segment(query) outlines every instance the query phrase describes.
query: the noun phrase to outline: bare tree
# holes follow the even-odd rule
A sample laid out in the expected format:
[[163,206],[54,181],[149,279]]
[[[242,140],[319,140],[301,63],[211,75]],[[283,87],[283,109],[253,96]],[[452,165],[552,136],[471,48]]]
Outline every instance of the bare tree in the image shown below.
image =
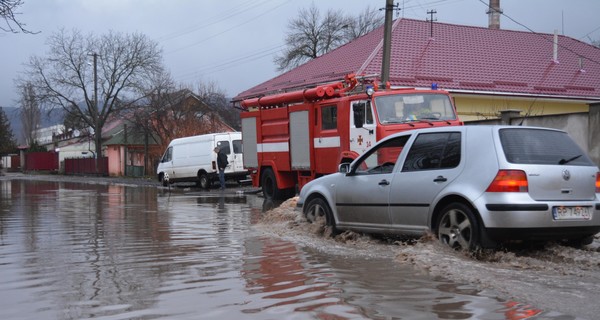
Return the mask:
[[36,131],[39,127],[41,119],[41,113],[38,101],[34,89],[32,82],[27,82],[20,86],[21,95],[20,102],[20,114],[22,126],[22,133],[27,145],[33,145],[37,140],[37,136]]
[[381,26],[383,24],[384,20],[383,14],[378,9],[368,6],[356,17],[350,18],[351,22],[345,30],[345,40],[349,42],[366,34]]
[[4,25],[0,26],[0,30],[7,32],[16,33],[20,32],[27,33],[39,33],[37,32],[33,32],[25,29],[25,24],[19,21],[16,17],[19,13],[15,11],[24,4],[22,0],[0,0],[0,16],[4,21]]
[[274,61],[277,65],[279,71],[285,71],[296,67],[310,60],[318,57],[346,43],[371,31],[379,26],[383,23],[382,15],[375,9],[368,7],[357,17],[344,16],[342,12],[329,9],[323,17],[318,9],[313,2],[309,9],[301,9],[297,17],[293,19],[289,22],[285,41],[286,47],[281,55],[275,56]]
[[232,107],[224,92],[213,82],[206,83],[199,83],[197,90],[197,94],[201,100],[209,106],[213,112],[214,112],[227,124],[236,130],[240,130],[241,128],[240,110]]
[[109,118],[135,105],[148,86],[148,79],[163,69],[161,52],[156,43],[139,33],[127,34],[112,32],[99,36],[92,34],[84,36],[78,31],[66,32],[62,30],[52,35],[48,41],[50,50],[46,57],[32,56],[27,65],[27,81],[31,81],[38,96],[43,101],[47,102],[52,106],[62,108],[67,114],[80,119],[93,130],[97,159],[102,156],[102,129]]

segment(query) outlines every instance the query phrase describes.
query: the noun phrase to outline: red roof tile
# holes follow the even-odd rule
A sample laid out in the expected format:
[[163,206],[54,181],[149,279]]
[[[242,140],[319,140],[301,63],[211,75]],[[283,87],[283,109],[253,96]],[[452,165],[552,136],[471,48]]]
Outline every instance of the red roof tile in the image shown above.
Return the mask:
[[[431,22],[408,19],[395,20],[393,29],[390,80],[393,86],[428,87],[435,81],[440,88],[452,91],[475,91],[543,95],[600,100],[600,49],[566,36],[558,36],[558,61],[553,61],[553,35],[528,32],[504,30],[440,23],[433,23],[433,37],[430,37]],[[383,26],[368,34],[294,69],[238,94],[234,101],[270,93],[288,91],[341,80],[345,74],[353,73],[379,76],[381,71]]]

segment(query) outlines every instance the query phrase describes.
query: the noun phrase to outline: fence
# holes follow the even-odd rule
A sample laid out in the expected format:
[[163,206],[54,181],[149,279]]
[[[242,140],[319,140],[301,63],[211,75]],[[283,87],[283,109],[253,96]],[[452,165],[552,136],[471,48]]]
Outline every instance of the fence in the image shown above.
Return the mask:
[[101,157],[99,163],[98,171],[96,171],[96,158],[65,158],[64,163],[64,171],[66,175],[97,175],[108,176],[108,157]]
[[29,152],[25,154],[25,167],[22,169],[25,171],[58,171],[59,165],[58,157],[58,153],[54,152]]

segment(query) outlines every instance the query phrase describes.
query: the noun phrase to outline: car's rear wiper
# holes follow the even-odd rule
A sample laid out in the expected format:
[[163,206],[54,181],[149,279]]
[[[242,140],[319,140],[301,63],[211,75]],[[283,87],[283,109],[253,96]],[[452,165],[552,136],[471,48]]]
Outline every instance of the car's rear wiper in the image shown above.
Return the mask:
[[559,165],[563,165],[575,160],[581,157],[583,155],[579,155],[575,156],[569,159],[561,159],[558,163]]

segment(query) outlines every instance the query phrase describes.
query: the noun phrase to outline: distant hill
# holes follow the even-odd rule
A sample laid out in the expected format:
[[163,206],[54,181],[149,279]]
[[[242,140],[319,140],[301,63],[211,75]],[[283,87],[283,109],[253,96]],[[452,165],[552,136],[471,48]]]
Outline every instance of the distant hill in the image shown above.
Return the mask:
[[[20,108],[14,107],[2,107],[10,123],[13,134],[19,145],[24,144],[25,141],[22,130],[23,130],[20,114]],[[41,116],[41,127],[46,127],[58,124],[62,124],[64,119],[64,111],[56,109],[58,110],[51,111],[49,115],[47,111],[42,111]]]

